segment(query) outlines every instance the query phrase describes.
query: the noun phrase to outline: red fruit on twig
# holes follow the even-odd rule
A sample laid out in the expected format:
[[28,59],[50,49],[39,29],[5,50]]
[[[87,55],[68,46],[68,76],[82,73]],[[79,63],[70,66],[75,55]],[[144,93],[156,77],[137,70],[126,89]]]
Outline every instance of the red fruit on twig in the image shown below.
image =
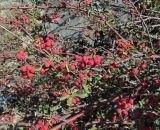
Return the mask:
[[137,75],[138,77],[138,71],[139,73],[137,66],[135,69],[134,67],[131,71],[131,75],[136,77]]

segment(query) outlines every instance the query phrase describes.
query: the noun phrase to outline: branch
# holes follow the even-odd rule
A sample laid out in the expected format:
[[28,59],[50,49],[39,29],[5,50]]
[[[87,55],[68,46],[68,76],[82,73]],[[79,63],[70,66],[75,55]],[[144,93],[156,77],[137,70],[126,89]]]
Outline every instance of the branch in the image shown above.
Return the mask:
[[78,7],[76,7],[73,5],[59,6],[51,5],[47,5],[49,6],[20,6],[10,7],[6,7],[0,8],[0,10],[9,10],[7,9],[11,10],[16,9],[14,10],[21,9],[27,10],[36,9],[49,9],[53,8],[66,9],[66,8],[69,9],[76,9],[80,11],[85,11],[83,12],[87,11]]
[[123,37],[123,36],[116,31],[112,26],[113,25],[109,24],[106,20],[106,24],[107,24],[109,28],[113,30],[117,36],[125,42],[129,42],[124,38]]
[[[129,0],[129,1],[134,8],[138,14],[141,20],[144,25],[144,26],[146,29],[147,35],[148,33],[149,41],[151,45],[152,50],[154,50],[154,49],[151,38],[149,32],[148,28],[141,15],[138,10],[134,4],[131,0]],[[144,30],[145,30],[145,29],[144,28]]]
[[[67,118],[67,122],[71,122],[76,120],[84,115],[84,112],[81,112],[76,115],[68,119]],[[60,124],[52,128],[51,130],[57,130],[61,129],[62,125],[66,123],[60,123]]]

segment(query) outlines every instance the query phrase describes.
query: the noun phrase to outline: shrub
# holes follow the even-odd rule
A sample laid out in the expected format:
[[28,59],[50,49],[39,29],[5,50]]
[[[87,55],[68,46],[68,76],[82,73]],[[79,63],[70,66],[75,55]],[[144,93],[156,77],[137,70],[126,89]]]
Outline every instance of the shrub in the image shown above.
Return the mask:
[[[130,0],[124,0],[122,6],[106,1],[81,0],[75,3],[62,1],[53,3],[47,3],[50,1],[32,1],[27,4],[22,1],[22,5],[10,5],[1,9],[10,12],[2,17],[0,26],[3,30],[3,37],[1,55],[1,64],[0,68],[1,72],[1,87],[0,91],[2,102],[0,121],[1,129],[55,130],[60,129],[88,129],[92,130],[107,129],[140,129],[138,130],[158,129],[159,121],[159,105],[160,75],[159,67],[160,58],[159,51],[159,39],[155,36],[159,34],[158,25],[158,8],[153,7],[154,0],[150,2],[140,1],[133,2]],[[67,24],[72,24],[71,20],[75,17],[83,17],[84,27],[80,28],[81,37],[74,36],[76,40],[66,38],[61,31],[57,32],[54,29],[56,23],[59,28],[66,25],[71,29]],[[120,9],[127,14],[127,23],[123,21],[116,12],[115,9]],[[60,23],[68,12],[71,17],[68,22]],[[76,24],[75,28],[79,29]]]

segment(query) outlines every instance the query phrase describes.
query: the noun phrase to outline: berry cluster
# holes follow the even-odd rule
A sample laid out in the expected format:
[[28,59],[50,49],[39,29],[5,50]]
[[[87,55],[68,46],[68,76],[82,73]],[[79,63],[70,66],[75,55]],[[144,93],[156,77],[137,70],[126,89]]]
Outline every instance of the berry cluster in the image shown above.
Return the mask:
[[17,54],[17,60],[21,61],[23,58],[23,57],[28,58],[28,57],[27,53],[21,50],[19,50]]
[[28,18],[26,14],[21,14],[19,18],[20,20],[24,21],[25,24],[30,24],[30,20]]
[[134,49],[134,46],[129,43],[124,42],[120,41],[117,40],[115,43],[116,45],[123,48],[124,49],[130,49],[128,48]]
[[80,100],[80,98],[79,97],[75,97],[72,101],[73,104],[77,104]]
[[89,5],[91,4],[89,0],[80,0],[84,3],[82,4]]
[[[47,121],[45,123],[41,120],[37,120],[39,121],[35,124],[35,128],[38,130],[49,130],[49,128],[48,128],[50,123]],[[30,127],[29,130],[32,130]]]
[[35,42],[34,43],[35,46],[39,48],[47,50],[51,50],[51,46],[52,48],[54,46],[54,42],[53,41],[55,37],[53,36],[55,35],[50,34],[48,35],[47,36],[45,39],[41,37],[36,38]]
[[89,67],[99,66],[100,65],[102,61],[102,57],[98,55],[96,55],[94,59],[89,56],[85,56],[87,55],[83,56],[75,55],[75,59],[78,61],[78,65],[80,69],[82,69],[86,67],[86,65],[91,66]]
[[32,78],[35,71],[35,68],[29,65],[24,65],[26,66],[22,66],[21,69],[22,74],[24,78]]
[[122,113],[124,116],[128,116],[128,109],[131,108],[132,104],[133,106],[134,100],[135,99],[130,98],[130,99],[126,96],[122,96],[122,97],[117,100],[116,101],[118,105],[117,112],[117,113],[121,115]]

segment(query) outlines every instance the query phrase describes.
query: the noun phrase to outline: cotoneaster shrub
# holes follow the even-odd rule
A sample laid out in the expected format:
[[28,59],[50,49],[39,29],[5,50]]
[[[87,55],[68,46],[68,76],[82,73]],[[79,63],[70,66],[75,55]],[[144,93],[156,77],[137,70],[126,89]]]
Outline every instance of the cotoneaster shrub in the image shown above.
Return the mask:
[[[160,79],[159,40],[149,35],[160,33],[154,28],[151,33],[143,19],[145,18],[140,15],[151,15],[152,9],[152,3],[147,3],[144,1],[134,3],[129,0],[124,1],[124,8],[127,12],[131,16],[125,24],[120,24],[119,19],[111,8],[113,5],[107,1],[81,0],[74,4],[64,1],[49,3],[46,1],[42,2],[34,1],[27,3],[22,2],[21,6],[10,5],[9,7],[4,7],[4,10],[8,8],[11,14],[1,18],[1,22],[0,26],[3,30],[4,44],[8,43],[12,51],[8,52],[4,50],[1,54],[1,73],[2,73],[0,94],[5,100],[1,109],[0,124],[2,129],[16,129],[39,130],[51,130],[64,129],[83,130],[88,129],[92,130],[111,129],[132,129],[145,130],[158,129],[159,122],[159,109]],[[51,28],[46,28],[47,24],[51,24],[56,23],[62,19],[62,13],[73,9],[74,15],[78,15],[86,20],[86,27],[81,28],[83,36],[79,41],[68,43],[60,33],[52,33]],[[135,25],[139,19],[143,26]],[[158,17],[153,12],[154,17]],[[154,24],[158,21],[152,21]]]

